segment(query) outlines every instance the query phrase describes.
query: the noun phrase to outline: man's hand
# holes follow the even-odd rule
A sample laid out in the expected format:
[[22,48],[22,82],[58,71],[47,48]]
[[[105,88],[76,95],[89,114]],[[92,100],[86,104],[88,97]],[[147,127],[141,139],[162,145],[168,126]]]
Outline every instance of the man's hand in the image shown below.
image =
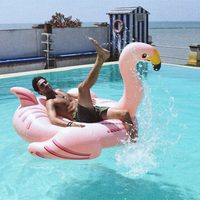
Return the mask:
[[81,128],[86,126],[83,124],[76,123],[72,122],[68,122],[67,127],[81,127]]
[[81,127],[82,128],[86,126],[83,124],[72,123],[72,125],[70,126],[75,127]]

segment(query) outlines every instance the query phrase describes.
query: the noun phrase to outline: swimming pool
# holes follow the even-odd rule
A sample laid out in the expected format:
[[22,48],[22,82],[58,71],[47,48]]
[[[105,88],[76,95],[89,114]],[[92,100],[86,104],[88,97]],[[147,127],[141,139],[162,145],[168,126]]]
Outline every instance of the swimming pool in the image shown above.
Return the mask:
[[[0,172],[0,199],[17,199],[24,200],[28,199],[33,200],[37,199],[54,200],[77,200],[81,199],[88,200],[123,200],[142,199],[154,200],[169,199],[171,200],[200,199],[200,170],[199,166],[200,162],[199,148],[200,144],[200,128],[199,123],[200,113],[199,115],[200,107],[199,101],[200,97],[200,86],[199,82],[200,70],[192,68],[186,68],[164,64],[159,72],[154,72],[150,69],[146,80],[144,81],[145,95],[137,114],[139,120],[140,138],[138,144],[112,148],[104,150],[99,158],[92,160],[81,161],[61,160],[49,160],[31,156],[27,151],[27,143],[17,135],[12,126],[12,116],[19,102],[15,96],[9,93],[10,87],[17,86],[22,86],[31,89],[31,80],[35,75],[31,75],[0,79]],[[98,82],[92,89],[98,96],[118,100],[122,94],[123,86],[117,65],[105,65],[102,70]],[[79,68],[81,69],[41,74],[52,83],[54,88],[58,87],[66,90],[72,87],[76,87],[80,81],[84,79],[90,68]]]

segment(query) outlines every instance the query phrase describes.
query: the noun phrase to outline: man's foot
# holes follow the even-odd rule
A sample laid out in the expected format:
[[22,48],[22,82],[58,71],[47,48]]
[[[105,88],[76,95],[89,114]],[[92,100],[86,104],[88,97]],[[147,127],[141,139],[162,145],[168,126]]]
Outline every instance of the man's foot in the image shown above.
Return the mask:
[[126,129],[129,136],[130,136],[131,142],[135,142],[134,143],[137,141],[138,135],[138,131],[137,127],[134,127],[134,124],[132,124],[125,122],[124,126],[125,124],[125,129]]
[[107,60],[110,56],[110,52],[107,50],[101,47],[99,43],[94,39],[90,37],[89,38],[90,40],[93,44],[94,45],[97,52],[97,54],[99,57],[103,62]]

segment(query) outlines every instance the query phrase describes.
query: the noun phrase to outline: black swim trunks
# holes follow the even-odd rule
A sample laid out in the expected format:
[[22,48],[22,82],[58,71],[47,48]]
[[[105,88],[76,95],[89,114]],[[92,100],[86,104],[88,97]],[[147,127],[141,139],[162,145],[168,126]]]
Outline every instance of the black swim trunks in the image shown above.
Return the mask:
[[103,112],[108,112],[106,111],[110,108],[108,107],[94,106],[94,108],[93,109],[89,109],[83,106],[78,104],[77,107],[77,108],[73,115],[74,120],[78,122],[93,123],[98,122],[103,120],[101,116],[102,116]]

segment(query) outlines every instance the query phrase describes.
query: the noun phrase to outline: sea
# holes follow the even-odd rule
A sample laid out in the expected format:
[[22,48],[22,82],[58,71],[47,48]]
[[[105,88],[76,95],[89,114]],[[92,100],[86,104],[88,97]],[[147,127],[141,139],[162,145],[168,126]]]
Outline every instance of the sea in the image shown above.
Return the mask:
[[196,45],[200,44],[200,21],[194,21],[196,22],[191,21],[185,22],[184,21],[178,22],[172,21],[174,22],[150,22],[149,29],[149,35],[151,35],[153,44],[156,46],[160,54],[161,54],[162,62],[170,63],[175,64],[180,64],[184,65],[188,63],[189,56],[191,52],[190,46],[192,45]]
[[[151,36],[153,45],[157,46],[157,48],[161,55],[162,61],[164,62],[176,64],[187,64],[188,59],[190,52],[190,45],[195,45],[200,44],[200,21],[170,21],[172,22],[164,21],[150,21],[149,24],[149,35]],[[36,24],[30,23],[19,23],[17,24],[0,24],[0,30],[21,29],[29,29],[33,27],[31,26],[38,24],[42,24],[40,23],[34,23]],[[94,26],[95,22],[83,22],[82,26],[86,27],[87,26]]]

